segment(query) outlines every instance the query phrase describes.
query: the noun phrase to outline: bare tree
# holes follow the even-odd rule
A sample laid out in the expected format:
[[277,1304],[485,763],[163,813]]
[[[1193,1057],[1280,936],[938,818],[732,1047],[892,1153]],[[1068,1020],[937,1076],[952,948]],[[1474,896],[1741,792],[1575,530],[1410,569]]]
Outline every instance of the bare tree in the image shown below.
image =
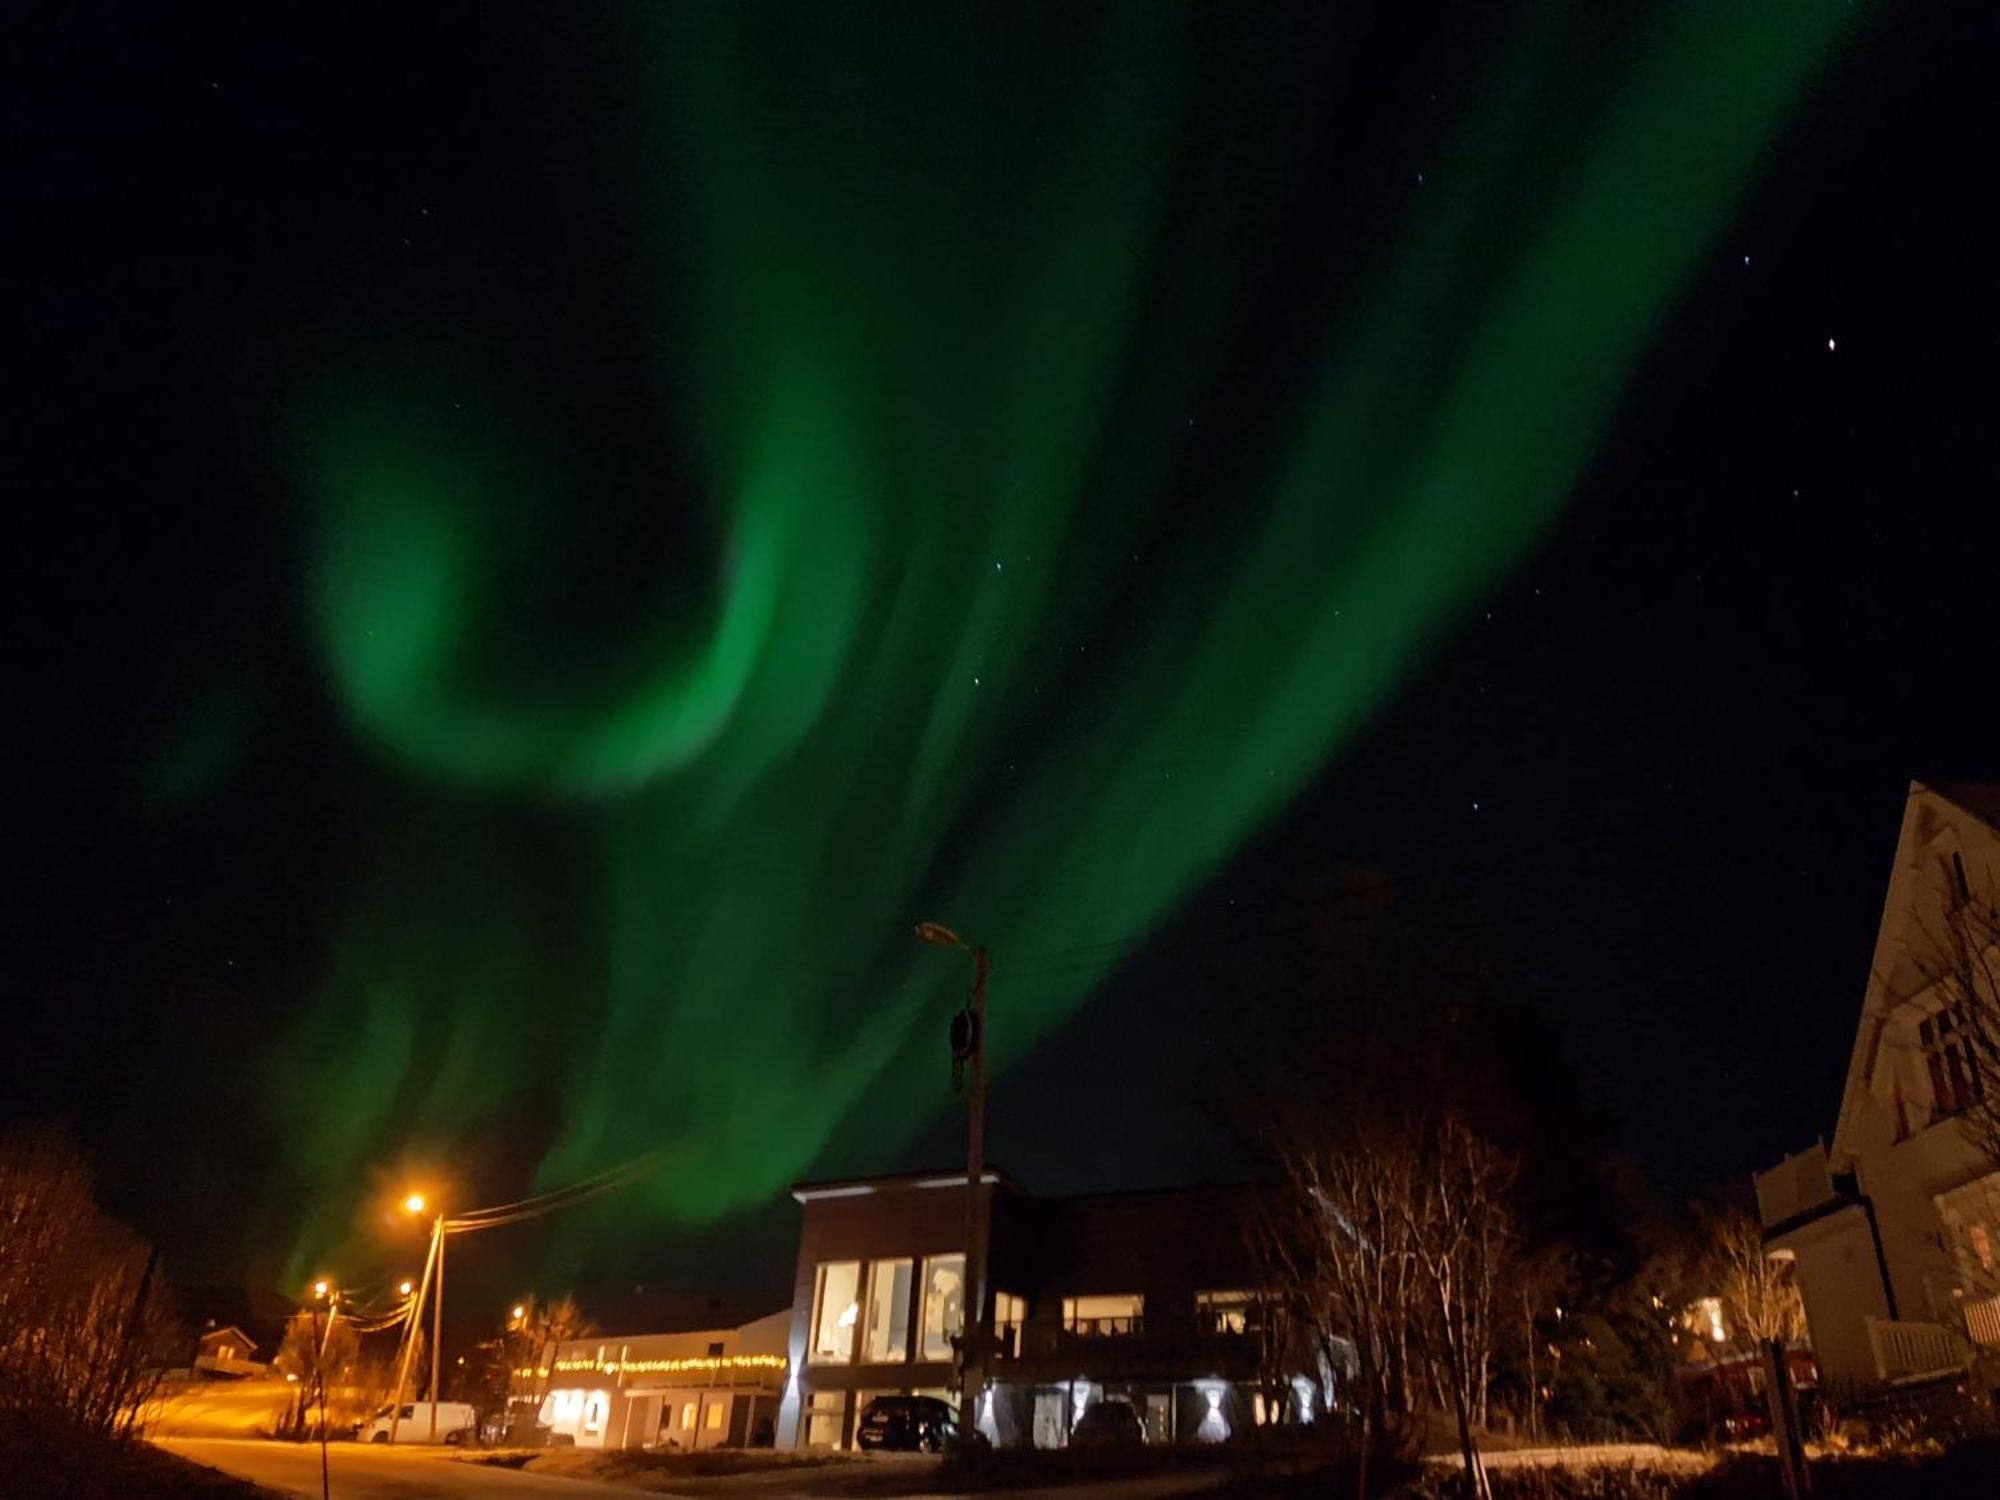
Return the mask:
[[1257,1236],[1268,1273],[1324,1348],[1351,1341],[1358,1366],[1358,1399],[1363,1459],[1373,1445],[1402,1428],[1426,1383],[1455,1422],[1470,1493],[1488,1494],[1473,1431],[1486,1417],[1499,1298],[1506,1292],[1515,1240],[1509,1203],[1514,1164],[1452,1115],[1427,1124],[1356,1106],[1337,1113],[1320,1109],[1315,1130],[1299,1123],[1275,1143],[1285,1182]]
[[336,1430],[361,1414],[354,1409],[361,1400],[362,1343],[353,1322],[312,1309],[301,1309],[289,1320],[274,1366],[291,1382],[291,1395],[276,1435],[289,1440],[304,1440],[315,1433],[314,1408],[324,1402],[328,1430]]
[[1406,1242],[1419,1270],[1418,1326],[1424,1347],[1444,1385],[1458,1434],[1468,1493],[1484,1497],[1490,1494],[1473,1429],[1485,1423],[1493,1351],[1496,1294],[1513,1252],[1514,1231],[1507,1200],[1515,1174],[1514,1164],[1455,1118],[1446,1117],[1418,1147],[1406,1189],[1397,1195],[1397,1206],[1406,1223]]
[[97,1209],[88,1170],[65,1138],[47,1130],[24,1130],[0,1138],[0,1410],[57,1417],[114,1436],[133,1432],[159,1371],[170,1322],[156,1257],[144,1243]]
[[1733,1208],[1708,1216],[1705,1226],[1706,1252],[1721,1304],[1725,1338],[1734,1345],[1751,1351],[1773,1340],[1790,1343],[1806,1337],[1805,1313],[1791,1262],[1772,1259],[1765,1247],[1761,1227],[1749,1213]]
[[[573,1297],[567,1293],[549,1302],[531,1297],[523,1304],[522,1315],[514,1321],[507,1345],[512,1367],[530,1373],[510,1382],[511,1401],[532,1400],[538,1408],[551,1387],[557,1353],[565,1343],[588,1336],[596,1328]],[[518,1363],[511,1358],[518,1353]]]
[[2000,1165],[2000,876],[1991,868],[1980,869],[1956,852],[1943,873],[1941,911],[1920,924],[1923,941],[1912,949],[1915,963],[1937,998],[1937,1007],[1928,1024],[1933,1028],[1933,1044],[1926,1050],[1933,1092],[1939,1109],[1956,1113],[1962,1129],[1992,1164]]

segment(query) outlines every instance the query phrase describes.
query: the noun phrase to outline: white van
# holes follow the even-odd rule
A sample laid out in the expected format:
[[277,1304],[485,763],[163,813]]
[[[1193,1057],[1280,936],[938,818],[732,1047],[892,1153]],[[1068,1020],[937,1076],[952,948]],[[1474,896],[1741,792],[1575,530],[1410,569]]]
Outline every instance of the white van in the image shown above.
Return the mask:
[[[473,1439],[476,1419],[473,1406],[462,1402],[445,1402],[436,1406],[437,1441],[455,1446]],[[395,1439],[398,1444],[423,1444],[431,1441],[432,1404],[428,1402],[404,1403],[395,1425]],[[357,1440],[374,1443],[389,1442],[394,1407],[384,1406],[372,1420],[362,1425],[356,1434]]]

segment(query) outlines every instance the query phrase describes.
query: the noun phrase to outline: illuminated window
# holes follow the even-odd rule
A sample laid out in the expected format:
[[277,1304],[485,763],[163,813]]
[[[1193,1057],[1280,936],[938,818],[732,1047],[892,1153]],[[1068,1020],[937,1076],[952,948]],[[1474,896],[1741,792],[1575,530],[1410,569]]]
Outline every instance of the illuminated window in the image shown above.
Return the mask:
[[1243,1291],[1204,1291],[1196,1294],[1198,1325],[1207,1333],[1239,1335],[1254,1331],[1258,1325],[1257,1313],[1258,1299],[1255,1293]]
[[725,1403],[718,1401],[711,1404],[707,1409],[706,1427],[711,1431],[719,1429],[722,1425],[726,1407]]
[[869,1268],[867,1310],[864,1327],[862,1359],[867,1362],[903,1362],[908,1356],[909,1315],[913,1277],[913,1261],[906,1259],[873,1262]]
[[1934,1120],[1962,1112],[1983,1098],[1983,1083],[1974,1054],[1974,1034],[1961,1003],[1950,1004],[1919,1024],[1919,1036],[1932,1092]]
[[825,1263],[818,1268],[812,1345],[808,1355],[811,1363],[851,1362],[854,1352],[861,1268],[859,1262]]
[[1065,1298],[1063,1302],[1064,1328],[1072,1334],[1095,1337],[1124,1336],[1139,1332],[1143,1322],[1143,1296],[1122,1294]]
[[1695,1302],[1690,1320],[1696,1333],[1714,1342],[1724,1342],[1727,1338],[1721,1300],[1717,1297],[1704,1297]]
[[924,1265],[921,1358],[930,1361],[949,1360],[953,1354],[952,1340],[962,1332],[964,1313],[964,1258],[961,1254],[926,1258]]
[[999,1291],[994,1298],[994,1332],[999,1351],[1004,1355],[1018,1355],[1018,1334],[1026,1318],[1026,1302],[1024,1297]]
[[691,1401],[684,1404],[682,1408],[681,1421],[682,1430],[691,1431],[695,1428],[697,1419],[697,1404]]
[[839,1446],[845,1411],[845,1393],[836,1391],[810,1393],[808,1398],[806,1416],[806,1446],[810,1448],[834,1448]]

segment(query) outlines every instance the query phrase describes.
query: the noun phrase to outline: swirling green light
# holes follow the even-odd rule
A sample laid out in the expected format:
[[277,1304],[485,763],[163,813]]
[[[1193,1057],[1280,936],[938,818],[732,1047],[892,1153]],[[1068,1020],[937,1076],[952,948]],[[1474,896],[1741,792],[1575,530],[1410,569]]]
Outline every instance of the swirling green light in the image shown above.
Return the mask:
[[[1439,631],[1536,541],[1601,438],[1629,374],[1800,91],[1851,22],[1850,6],[1669,5],[1630,37],[1633,60],[1587,111],[1558,89],[1564,25],[1542,14],[1520,29],[1484,96],[1434,143],[1436,167],[1390,218],[1355,214],[1383,248],[1316,311],[1305,400],[1252,415],[1222,398],[1284,205],[1303,190],[1288,142],[1327,60],[1267,20],[1219,51],[1195,14],[1153,5],[1053,9],[1033,46],[977,7],[869,27],[845,12],[672,9],[629,18],[665,186],[637,232],[634,318],[661,321],[678,404],[658,418],[703,494],[715,541],[692,591],[681,559],[661,559],[658,609],[612,633],[551,628],[517,604],[572,576],[549,541],[600,519],[563,485],[562,445],[516,388],[481,426],[436,386],[352,387],[312,404],[303,474],[319,511],[314,625],[349,729],[393,772],[395,809],[299,1053],[313,1081],[287,1108],[342,1123],[301,1148],[306,1176],[337,1192],[412,1133],[461,1142],[537,1103],[558,1127],[544,1175],[576,1174],[666,1141],[677,1162],[648,1189],[654,1212],[699,1221],[762,1201],[846,1136],[883,1158],[937,1100],[936,1068],[908,1065],[940,973],[906,936],[914,917],[943,916],[1000,953],[1000,1059],[1019,1054],[1084,999],[1088,972],[1008,987],[1007,959],[1147,931],[1315,773]],[[618,507],[667,509],[684,501],[622,493]]]

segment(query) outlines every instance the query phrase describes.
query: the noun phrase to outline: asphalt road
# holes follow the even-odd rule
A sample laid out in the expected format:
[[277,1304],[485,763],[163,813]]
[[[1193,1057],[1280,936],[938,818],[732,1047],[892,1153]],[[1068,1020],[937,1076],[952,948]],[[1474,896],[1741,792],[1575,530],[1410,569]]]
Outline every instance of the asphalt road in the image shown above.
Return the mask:
[[[341,1442],[327,1447],[331,1500],[557,1500],[605,1500],[648,1493],[627,1487],[529,1474],[485,1465],[459,1463],[446,1451]],[[292,1444],[253,1439],[176,1438],[158,1438],[159,1445],[189,1459],[289,1495],[321,1496],[320,1450],[316,1444]]]
[[[594,1500],[608,1500],[645,1495],[650,1500],[674,1500],[670,1494],[626,1486],[532,1474],[486,1465],[456,1462],[446,1451],[343,1443],[328,1446],[331,1500]],[[156,1437],[160,1446],[190,1459],[288,1495],[320,1496],[319,1447],[250,1439]],[[1214,1483],[1215,1474],[1168,1474],[1062,1488],[993,1493],[979,1500],[1165,1500]],[[754,1472],[702,1485],[704,1495],[769,1500],[814,1493],[811,1475]],[[915,1495],[904,1500],[956,1500],[948,1495]]]

